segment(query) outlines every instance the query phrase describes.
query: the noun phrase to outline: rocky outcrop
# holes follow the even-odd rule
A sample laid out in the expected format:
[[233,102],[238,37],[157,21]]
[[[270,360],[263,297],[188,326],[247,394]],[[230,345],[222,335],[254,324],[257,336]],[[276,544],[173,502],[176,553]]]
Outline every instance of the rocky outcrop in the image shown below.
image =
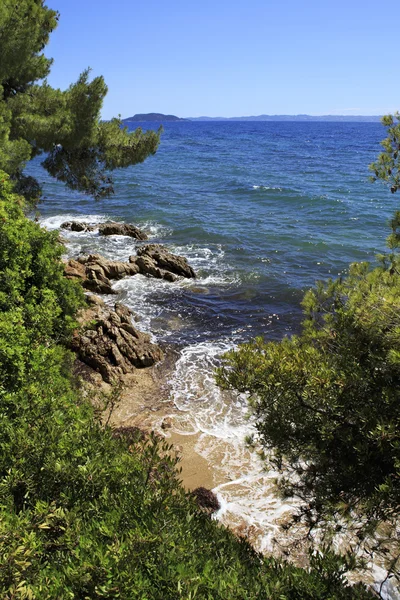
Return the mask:
[[131,276],[139,273],[139,268],[134,264],[117,261],[112,261],[105,258],[98,254],[84,255],[78,258],[78,260],[71,259],[65,264],[64,273],[67,278],[80,280],[84,288],[95,293],[108,294],[112,294],[116,293],[111,286],[111,280],[120,279],[129,275]]
[[163,358],[163,352],[158,346],[150,341],[150,336],[137,330],[132,323],[132,312],[124,305],[116,303],[113,310],[100,301],[95,302],[81,317],[82,327],[74,333],[70,345],[71,349],[76,353],[78,358],[84,363],[100,373],[105,382],[112,383],[121,375],[132,372],[136,369],[151,366]]
[[211,515],[212,514],[220,509],[220,504],[217,497],[215,493],[208,489],[203,487],[199,487],[191,492],[191,496],[193,497],[200,508],[204,511]]
[[100,235],[117,235],[128,236],[143,241],[149,239],[145,232],[133,225],[129,224],[113,222],[108,222],[98,225],[75,221],[68,221],[61,224],[60,228],[77,232],[89,232],[98,230]]
[[158,244],[149,244],[138,248],[136,256],[131,256],[129,260],[131,264],[136,264],[142,274],[149,275],[158,278],[165,279],[169,281],[175,281],[179,275],[188,278],[195,278],[196,274],[185,258],[171,253],[164,247]]
[[64,273],[67,278],[80,280],[84,288],[94,293],[109,294],[115,293],[111,286],[111,280],[117,280],[127,276],[132,276],[139,273],[151,277],[162,279],[173,282],[180,276],[192,278],[196,276],[185,258],[171,253],[162,246],[154,244],[144,246],[138,249],[137,255],[130,257],[128,263],[120,261],[113,261],[105,258],[98,254],[82,255],[77,260],[71,259],[66,263]]
[[69,221],[66,222],[62,223],[60,227],[63,229],[69,230],[77,232],[85,232],[89,231],[90,232],[95,230],[97,226],[89,224],[85,222]]
[[112,222],[107,222],[99,225],[99,234],[104,236],[111,235],[119,235],[128,236],[140,240],[145,240],[149,237],[141,230],[133,225],[129,224]]

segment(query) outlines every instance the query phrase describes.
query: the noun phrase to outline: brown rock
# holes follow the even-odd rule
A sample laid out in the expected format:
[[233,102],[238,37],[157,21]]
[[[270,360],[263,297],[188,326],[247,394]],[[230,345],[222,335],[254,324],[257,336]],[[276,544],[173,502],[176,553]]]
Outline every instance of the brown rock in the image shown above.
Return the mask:
[[86,279],[86,275],[84,266],[79,263],[78,261],[71,259],[67,262],[64,268],[64,273],[67,278],[72,279],[79,279],[83,280]]
[[103,300],[99,296],[92,294],[90,294],[86,296],[86,301],[88,305],[96,306],[105,307],[105,304]]
[[[149,244],[138,249],[137,253],[137,257],[151,259],[157,268],[170,273],[188,278],[194,278],[197,276],[184,257],[172,254],[164,247],[158,244]],[[138,262],[139,258],[135,261]]]
[[141,274],[152,277],[160,279],[165,279],[171,281],[175,281],[177,278],[173,274],[159,268],[151,258],[147,256],[139,256],[136,260],[136,264]]
[[161,428],[164,430],[172,428],[173,422],[171,417],[167,416],[165,416],[161,424]]
[[131,276],[136,274],[140,271],[136,264],[132,263],[125,263],[121,261],[112,261],[98,254],[92,254],[90,255],[84,255],[79,257],[78,262],[86,266],[86,271],[90,270],[98,273],[101,272],[108,279],[121,279],[126,276]]
[[132,237],[139,240],[147,240],[147,235],[143,231],[133,225],[122,223],[110,222],[99,225],[99,235],[122,235]]
[[217,497],[214,492],[203,487],[199,487],[191,492],[191,495],[195,500],[199,507],[206,512],[211,515],[212,514],[220,509],[220,504]]
[[150,336],[136,329],[128,319],[129,309],[120,304],[116,304],[114,311],[105,306],[94,305],[84,317],[90,322],[83,325],[82,329],[75,332],[71,342],[71,347],[81,361],[100,373],[104,381],[110,383],[122,375],[131,372],[138,368],[151,366],[163,358],[163,353],[161,349],[150,341]]

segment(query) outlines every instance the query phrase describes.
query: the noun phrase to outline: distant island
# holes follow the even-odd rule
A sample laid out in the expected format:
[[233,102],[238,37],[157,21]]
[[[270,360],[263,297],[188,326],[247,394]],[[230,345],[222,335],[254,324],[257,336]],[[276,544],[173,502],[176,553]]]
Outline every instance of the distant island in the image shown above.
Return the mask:
[[146,114],[135,114],[134,116],[123,119],[123,123],[136,122],[160,122],[185,121],[188,119],[181,118],[174,115],[166,115],[159,113],[148,113]]

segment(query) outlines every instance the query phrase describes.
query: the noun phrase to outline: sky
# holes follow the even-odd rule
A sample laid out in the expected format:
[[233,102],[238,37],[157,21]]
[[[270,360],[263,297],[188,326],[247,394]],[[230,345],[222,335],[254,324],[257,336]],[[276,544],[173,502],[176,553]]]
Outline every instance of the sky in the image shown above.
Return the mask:
[[91,67],[93,76],[103,75],[109,88],[101,116],[106,119],[119,115],[125,118],[140,113],[157,112],[185,117],[210,116],[244,116],[265,114],[356,115],[380,115],[400,110],[399,38],[400,0],[252,0],[147,0],[140,2],[131,0],[47,0],[48,7],[60,12],[60,21],[46,49],[46,55],[55,59],[48,83],[66,89],[86,67]]

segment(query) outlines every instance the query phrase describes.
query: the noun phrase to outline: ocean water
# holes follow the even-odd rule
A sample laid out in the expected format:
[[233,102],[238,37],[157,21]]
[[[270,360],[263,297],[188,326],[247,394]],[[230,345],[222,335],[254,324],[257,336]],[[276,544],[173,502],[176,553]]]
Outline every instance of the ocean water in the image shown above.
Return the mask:
[[[219,122],[167,122],[158,153],[142,164],[115,173],[115,196],[100,202],[71,191],[50,179],[35,160],[26,169],[44,182],[45,198],[39,208],[42,225],[55,229],[65,220],[100,222],[109,219],[133,223],[148,232],[151,242],[163,243],[173,252],[185,256],[198,274],[196,281],[183,280],[172,284],[139,276],[115,282],[118,297],[140,316],[139,327],[150,332],[157,341],[173,347],[179,355],[169,383],[174,431],[185,435],[198,434],[196,451],[214,466],[218,483],[215,488],[223,505],[218,517],[225,523],[245,524],[259,550],[272,550],[278,528],[277,521],[290,508],[274,496],[274,472],[265,472],[256,455],[248,451],[243,440],[252,430],[245,397],[221,392],[214,383],[213,371],[224,351],[256,335],[275,340],[299,330],[301,319],[300,303],[303,293],[318,280],[345,274],[351,261],[374,261],[375,254],[383,250],[388,232],[387,221],[399,200],[382,185],[369,183],[368,165],[377,155],[386,131],[377,123]],[[97,233],[62,232],[68,241],[68,255],[75,257],[84,252],[99,252],[110,258],[125,260],[136,251],[136,241],[123,237],[100,238]],[[374,569],[376,581],[384,574]],[[395,592],[386,589],[388,599]]]

